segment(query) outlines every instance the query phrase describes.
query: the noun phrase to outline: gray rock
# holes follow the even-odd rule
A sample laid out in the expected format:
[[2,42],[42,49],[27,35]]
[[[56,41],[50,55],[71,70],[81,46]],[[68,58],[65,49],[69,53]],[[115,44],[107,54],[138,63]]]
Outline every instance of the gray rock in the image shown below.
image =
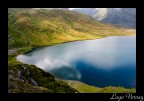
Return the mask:
[[22,75],[21,71],[17,70],[17,80],[25,79],[26,78]]
[[28,69],[26,68],[28,67],[22,66],[29,76],[30,73]]
[[35,81],[31,78],[29,77],[28,81],[30,81],[28,82],[34,86],[37,86],[38,85],[36,81]]
[[22,65],[22,67],[25,69],[23,70],[27,70],[27,67],[26,67]]
[[27,70],[27,74],[30,75],[30,73],[28,69]]
[[10,54],[18,52],[14,49],[12,49],[8,50],[9,55]]

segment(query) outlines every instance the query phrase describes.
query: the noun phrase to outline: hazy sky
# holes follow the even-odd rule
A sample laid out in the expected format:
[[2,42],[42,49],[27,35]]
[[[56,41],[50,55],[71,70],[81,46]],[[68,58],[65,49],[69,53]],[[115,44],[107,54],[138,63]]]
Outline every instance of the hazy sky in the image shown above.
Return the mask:
[[78,8],[68,8],[71,10],[76,9],[80,9]]

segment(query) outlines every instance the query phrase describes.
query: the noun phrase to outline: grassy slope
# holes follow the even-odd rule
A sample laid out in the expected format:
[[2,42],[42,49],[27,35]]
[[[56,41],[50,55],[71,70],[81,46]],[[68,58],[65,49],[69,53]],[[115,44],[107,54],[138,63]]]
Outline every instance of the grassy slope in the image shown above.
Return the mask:
[[19,64],[10,65],[8,68],[8,74],[9,72],[8,79],[8,92],[17,93],[56,93],[54,92],[61,93],[73,93],[78,91],[74,89],[69,86],[68,85],[68,84],[62,81],[58,81],[54,79],[54,77],[50,74],[46,72],[41,69],[36,67],[37,66],[24,64],[19,63]]
[[136,89],[135,88],[127,89],[123,87],[113,87],[111,86],[102,88],[88,85],[78,81],[68,80],[63,80],[68,83],[69,86],[73,88],[78,90],[78,92],[83,93],[135,93],[136,91]]
[[41,46],[50,45],[57,43],[65,42],[69,41],[80,40],[91,39],[98,38],[115,35],[135,35],[135,30],[129,29],[116,28],[106,24],[102,23],[99,22],[88,16],[80,14],[75,12],[62,10],[30,10],[32,9],[24,10],[17,10],[11,11],[13,10],[9,9],[8,16],[8,30],[9,42],[8,46],[9,48],[28,47],[37,47]]
[[[34,48],[44,46],[51,45],[64,42],[79,40],[92,39],[105,37],[109,36],[124,35],[134,35],[136,34],[134,29],[126,29],[113,27],[109,25],[102,23],[99,22],[88,16],[80,14],[75,12],[62,10],[43,10],[23,9],[9,9],[8,12],[8,48],[10,52],[8,56],[9,72],[10,70],[9,75],[12,74],[12,76],[11,76],[14,80],[9,79],[9,84],[18,85],[16,86],[9,86],[13,93],[14,92],[25,92],[24,88],[25,89],[32,87],[33,89],[32,91],[28,90],[25,91],[28,92],[37,92],[35,91],[44,92],[48,92],[51,90],[53,90],[53,92],[59,92],[60,91],[56,90],[52,89],[48,90],[50,86],[46,86],[48,82],[49,81],[44,82],[45,86],[40,84],[42,79],[43,79],[43,75],[41,75],[40,80],[36,81],[39,86],[47,87],[43,90],[38,90],[41,88],[33,86],[29,84],[27,79],[24,80],[26,86],[23,85],[23,90],[17,90],[21,88],[15,79],[17,79],[17,76],[13,76],[19,71],[24,72],[22,71],[24,70],[20,69],[19,70],[14,72],[11,67],[16,68],[13,70],[17,70],[18,68],[22,68],[23,63],[17,62],[15,58],[19,54],[23,53]],[[75,91],[71,88],[67,88],[66,90],[64,86],[63,85],[61,90],[61,88],[60,92],[74,92]],[[62,85],[60,84],[67,86],[67,84],[63,84],[62,82],[56,82],[58,83],[52,85]],[[28,69],[33,67],[28,65]],[[32,75],[32,78],[35,78],[35,75]],[[21,83],[21,79],[19,79],[20,81]],[[33,69],[34,70],[37,68]],[[32,71],[35,72],[37,71]],[[90,92],[92,91],[87,91]]]

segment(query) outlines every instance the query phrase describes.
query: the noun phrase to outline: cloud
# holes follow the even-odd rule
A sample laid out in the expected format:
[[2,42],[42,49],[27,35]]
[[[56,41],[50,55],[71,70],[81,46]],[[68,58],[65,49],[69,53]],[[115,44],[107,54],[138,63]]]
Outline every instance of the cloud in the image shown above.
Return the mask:
[[59,77],[60,78],[71,79],[69,78],[75,79],[79,79],[77,80],[81,79],[81,73],[69,62],[71,61],[68,61],[65,59],[60,58],[52,59],[48,57],[47,57],[42,60],[37,62],[35,65],[43,69],[44,70],[49,72]]
[[92,40],[75,42],[71,43],[67,43],[60,45],[55,45],[51,47],[43,48],[39,50],[33,52],[29,54],[21,55],[18,56],[17,59],[22,62],[35,65],[44,70],[56,74],[60,76],[64,76],[66,78],[72,78],[81,79],[81,72],[77,69],[76,64],[77,66],[78,61],[82,61],[83,63],[92,65],[93,68],[99,68],[105,70],[110,70],[114,68],[121,67],[125,67],[121,65],[134,64],[135,64],[135,60],[136,54],[131,45],[132,45],[136,44],[134,43],[125,44],[127,38],[122,40],[124,40],[125,41],[120,41],[122,37],[120,38],[115,38],[112,40],[113,37],[108,37],[110,38],[106,38],[110,41],[105,40],[105,38],[101,39],[97,39],[97,41]]

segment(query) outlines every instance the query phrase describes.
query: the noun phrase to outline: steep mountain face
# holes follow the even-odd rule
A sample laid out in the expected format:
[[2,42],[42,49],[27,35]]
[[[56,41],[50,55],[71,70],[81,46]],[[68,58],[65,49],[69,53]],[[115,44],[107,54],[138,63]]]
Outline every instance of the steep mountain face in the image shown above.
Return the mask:
[[126,27],[131,28],[136,28],[136,9],[134,8],[84,8],[80,9],[73,9],[73,11],[79,12],[85,14],[86,14],[100,21],[105,22],[109,24],[113,24],[114,25]]

